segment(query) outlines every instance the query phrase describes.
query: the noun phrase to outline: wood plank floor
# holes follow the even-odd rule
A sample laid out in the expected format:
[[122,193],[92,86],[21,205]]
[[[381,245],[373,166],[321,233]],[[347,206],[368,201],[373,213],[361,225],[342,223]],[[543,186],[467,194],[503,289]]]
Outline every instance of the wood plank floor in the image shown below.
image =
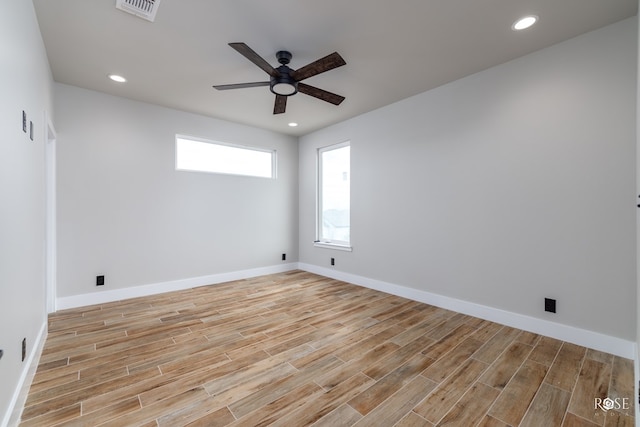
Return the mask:
[[[22,426],[288,426],[486,426],[633,426],[633,361],[305,272],[295,271],[286,273],[58,312],[49,316],[49,333],[22,417]],[[595,398],[628,399],[630,410],[594,408]]]

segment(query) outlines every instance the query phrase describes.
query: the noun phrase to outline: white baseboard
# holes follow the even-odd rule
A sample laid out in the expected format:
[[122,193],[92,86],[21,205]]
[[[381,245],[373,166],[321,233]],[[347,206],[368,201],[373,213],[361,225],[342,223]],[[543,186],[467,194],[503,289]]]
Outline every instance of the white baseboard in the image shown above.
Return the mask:
[[373,289],[469,315],[568,342],[630,359],[636,360],[636,344],[633,342],[599,333],[499,309],[489,307],[412,288],[406,287],[314,265],[299,262],[298,269]]
[[4,427],[11,427],[18,426],[31,384],[35,375],[40,358],[47,336],[47,327],[48,323],[46,317],[36,338],[35,344],[26,361],[17,386],[10,402],[8,410],[1,422],[0,425]]
[[57,298],[56,305],[58,309],[72,308],[104,303],[173,291],[278,273],[299,269],[421,302],[539,334],[630,359],[636,360],[636,346],[634,342],[596,332],[478,304],[365,277],[304,263],[289,263],[279,265],[191,278],[79,295]]
[[251,269],[217,274],[144,285],[65,297],[60,297],[56,299],[56,308],[59,310],[117,301],[125,299],[158,294],[167,292],[187,289],[195,287],[221,283],[255,277],[259,276],[284,272],[297,269],[297,263],[289,263],[278,265]]

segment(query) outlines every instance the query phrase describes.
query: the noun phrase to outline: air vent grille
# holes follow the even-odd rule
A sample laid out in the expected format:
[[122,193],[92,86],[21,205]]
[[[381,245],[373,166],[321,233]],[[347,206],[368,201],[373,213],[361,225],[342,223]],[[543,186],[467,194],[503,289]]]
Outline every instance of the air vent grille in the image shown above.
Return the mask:
[[116,8],[121,10],[135,15],[146,20],[153,22],[157,11],[157,9],[161,0],[116,0]]

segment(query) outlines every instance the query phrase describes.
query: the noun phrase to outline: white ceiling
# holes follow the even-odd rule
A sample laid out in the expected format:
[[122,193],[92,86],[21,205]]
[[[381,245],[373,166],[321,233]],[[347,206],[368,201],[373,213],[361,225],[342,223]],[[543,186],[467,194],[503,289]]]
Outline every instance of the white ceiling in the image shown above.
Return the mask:
[[[163,106],[242,123],[293,135],[301,135],[389,104],[600,27],[637,14],[637,0],[248,0],[161,0],[155,21],[151,23],[116,9],[114,0],[33,0],[55,81]],[[243,41],[275,67],[275,51],[288,50],[294,54],[290,66],[295,69],[335,51],[340,53],[347,65],[310,78],[304,82],[347,97],[341,105],[335,106],[300,93],[289,99],[286,114],[272,115],[274,96],[267,87],[217,91],[211,85],[269,80],[269,76],[226,44]],[[540,16],[538,24],[528,30],[513,32],[510,25],[526,13]],[[111,72],[126,76],[128,82],[120,85],[106,79]],[[301,124],[296,129],[286,125],[293,121]]]

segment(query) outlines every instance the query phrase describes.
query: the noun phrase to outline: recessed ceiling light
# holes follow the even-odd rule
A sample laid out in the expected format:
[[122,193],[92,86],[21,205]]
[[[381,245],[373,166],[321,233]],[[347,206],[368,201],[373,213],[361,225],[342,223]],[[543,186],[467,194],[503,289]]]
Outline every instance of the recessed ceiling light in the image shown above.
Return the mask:
[[515,22],[512,26],[512,29],[516,31],[523,30],[530,27],[536,23],[538,19],[538,17],[534,15],[531,15],[524,17]]
[[298,125],[299,124],[295,122],[292,122],[288,123],[288,126],[293,127],[297,127]]
[[113,81],[120,83],[123,83],[127,81],[126,78],[123,77],[119,75],[114,74],[110,74],[108,77]]

